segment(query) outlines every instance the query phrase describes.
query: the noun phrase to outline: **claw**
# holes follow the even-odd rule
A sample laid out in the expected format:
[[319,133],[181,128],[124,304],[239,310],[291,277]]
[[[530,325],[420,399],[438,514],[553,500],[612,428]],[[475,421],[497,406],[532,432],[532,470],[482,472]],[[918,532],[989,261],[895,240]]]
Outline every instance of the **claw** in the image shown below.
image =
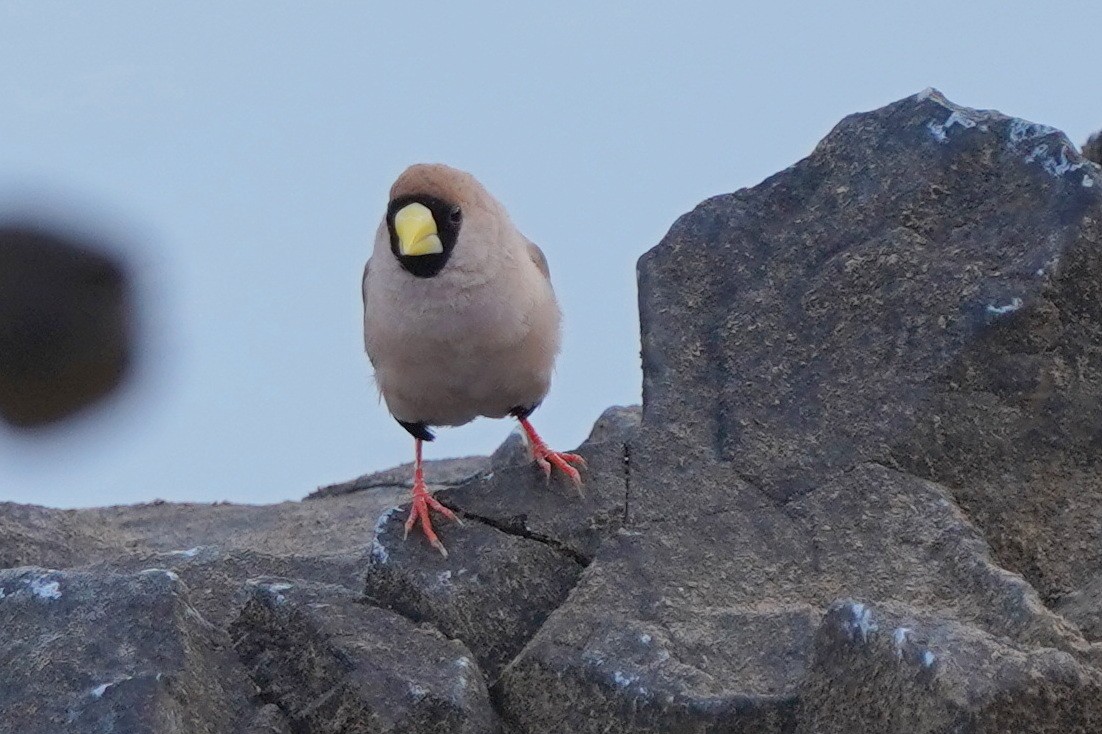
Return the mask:
[[405,530],[404,539],[408,538],[409,533],[419,520],[421,529],[432,547],[438,550],[445,558],[449,554],[435,532],[431,521],[430,508],[437,511],[448,519],[462,525],[461,521],[452,510],[442,505],[429,494],[426,487],[422,484],[415,484],[413,501],[410,513],[405,523]]
[[432,547],[439,551],[446,559],[448,552],[434,531],[431,520],[430,509],[435,510],[447,518],[462,526],[462,521],[453,511],[443,505],[430,494],[424,481],[421,465],[421,451],[420,440],[416,442],[416,464],[415,468],[412,506],[408,517],[404,525],[404,539],[408,539],[409,533],[419,521],[422,530]]
[[539,436],[526,418],[521,418],[520,422],[527,435],[534,460],[544,474],[545,480],[549,482],[553,466],[568,476],[575,488],[582,494],[582,480],[580,472],[572,464],[576,464],[582,468],[587,468],[587,463],[582,456],[572,453],[557,452],[550,449]]

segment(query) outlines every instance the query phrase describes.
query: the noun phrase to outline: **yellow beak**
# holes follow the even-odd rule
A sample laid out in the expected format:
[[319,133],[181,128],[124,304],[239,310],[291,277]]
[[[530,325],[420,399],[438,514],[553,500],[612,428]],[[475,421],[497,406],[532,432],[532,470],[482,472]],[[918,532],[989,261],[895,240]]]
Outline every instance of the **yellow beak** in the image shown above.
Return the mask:
[[399,251],[402,256],[416,256],[441,253],[445,250],[438,234],[437,226],[431,211],[421,203],[411,203],[399,210],[394,218],[394,228],[399,240]]

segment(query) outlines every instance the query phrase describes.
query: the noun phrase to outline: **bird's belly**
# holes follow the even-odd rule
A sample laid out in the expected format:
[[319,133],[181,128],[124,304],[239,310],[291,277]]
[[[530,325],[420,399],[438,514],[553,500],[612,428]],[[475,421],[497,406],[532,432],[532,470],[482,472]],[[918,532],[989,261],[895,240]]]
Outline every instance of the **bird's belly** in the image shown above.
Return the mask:
[[426,349],[424,355],[417,355],[415,349],[407,349],[404,359],[385,360],[376,368],[376,380],[390,412],[400,420],[408,422],[424,422],[430,425],[461,425],[481,416],[497,418],[505,416],[512,408],[538,403],[549,389],[551,364],[539,364],[532,353],[521,349],[505,349],[477,354],[457,350],[441,349],[438,344],[436,349]]
[[432,329],[415,328],[405,333],[380,334],[375,357],[376,381],[389,410],[397,419],[407,422],[424,422],[430,425],[462,425],[479,416],[502,417],[515,407],[534,405],[544,398],[549,388],[553,363],[558,347],[558,319],[556,309],[549,324],[521,322],[506,327],[481,321],[482,328],[469,329],[460,334],[435,334]]

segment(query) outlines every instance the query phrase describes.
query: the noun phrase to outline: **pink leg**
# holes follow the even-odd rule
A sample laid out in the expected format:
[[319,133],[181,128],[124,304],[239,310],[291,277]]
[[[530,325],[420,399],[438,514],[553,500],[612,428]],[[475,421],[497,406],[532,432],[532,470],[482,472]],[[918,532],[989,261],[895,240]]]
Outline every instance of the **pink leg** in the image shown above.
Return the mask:
[[538,434],[527,418],[519,418],[520,425],[527,435],[534,459],[544,473],[546,478],[550,478],[553,466],[557,468],[569,476],[574,486],[580,490],[582,483],[579,471],[570,464],[574,463],[584,468],[586,463],[583,457],[577,454],[557,452],[550,449]]
[[405,538],[419,519],[422,530],[432,546],[438,550],[446,558],[448,553],[433,529],[430,517],[429,508],[433,509],[450,519],[460,523],[459,518],[449,509],[438,502],[428,491],[423,477],[422,458],[422,439],[415,439],[415,463],[412,507],[405,526]]

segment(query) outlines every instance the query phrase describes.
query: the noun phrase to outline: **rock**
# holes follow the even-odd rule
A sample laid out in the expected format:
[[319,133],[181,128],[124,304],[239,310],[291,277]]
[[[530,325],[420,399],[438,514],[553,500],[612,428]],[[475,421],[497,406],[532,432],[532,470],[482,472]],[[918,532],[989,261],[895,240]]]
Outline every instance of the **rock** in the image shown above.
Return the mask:
[[30,428],[54,422],[96,402],[117,388],[128,372],[135,348],[131,286],[126,267],[100,243],[79,239],[33,223],[0,223],[0,417],[15,427]]
[[841,602],[832,606],[816,635],[813,658],[803,684],[797,734],[849,734],[853,732],[875,732],[879,734],[946,734],[969,731],[990,731],[1005,734],[1055,734],[1096,732],[1102,719],[1102,672],[1051,648],[1026,649],[966,625],[913,613],[905,608],[871,607],[856,602]]
[[1102,165],[1102,132],[1098,132],[1091,136],[1088,141],[1084,144],[1082,152],[1083,157],[1097,164]]
[[439,518],[435,526],[450,555],[442,559],[416,531],[407,542],[401,541],[408,505],[380,517],[365,587],[367,598],[419,622],[429,622],[448,635],[462,640],[471,648],[492,682],[539,628],[549,613],[562,603],[602,541],[622,525],[626,510],[627,492],[624,442],[637,425],[632,409],[613,408],[599,420],[593,434],[603,442],[586,442],[576,450],[587,459],[582,497],[570,483],[559,477],[548,483],[533,462],[520,436],[510,437],[494,455],[492,472],[435,494],[438,499],[467,519],[461,528]]
[[490,468],[494,472],[517,466],[522,466],[532,462],[532,455],[522,429],[517,426],[490,456]]
[[250,583],[249,600],[231,629],[235,645],[266,698],[277,702],[297,730],[318,734],[345,732],[450,732],[477,734],[499,731],[479,667],[463,643],[449,640],[430,628],[418,626],[391,612],[364,604],[351,592],[343,588],[278,579],[259,579]]
[[391,491],[364,492],[309,502],[286,502],[270,505],[201,504],[156,502],[138,505],[75,510],[62,510],[0,502],[0,567],[34,564],[63,568],[101,563],[117,565],[122,557],[143,557],[159,553],[187,558],[212,547],[222,552],[243,551],[275,557],[307,556],[325,559],[363,554],[370,546],[377,517],[388,508],[408,498],[409,490],[397,487]]
[[262,707],[256,715],[247,730],[247,734],[293,734],[289,724],[280,709],[275,704],[269,704]]
[[[641,417],[641,406],[613,406],[605,410],[598,418],[584,444],[626,444],[637,432]],[[497,471],[517,466],[526,466],[532,464],[532,455],[522,430],[518,426],[494,452],[490,459],[491,470]]]
[[572,731],[663,731],[736,724],[750,731],[791,731],[812,644],[822,611],[839,595],[919,604],[955,621],[1030,645],[1060,649],[1088,660],[1095,654],[1075,630],[1041,604],[1034,590],[1019,577],[992,565],[983,539],[952,504],[945,488],[869,463],[856,468],[781,509],[747,485],[722,508],[704,506],[696,517],[686,514],[627,530],[602,548],[565,605],[555,611],[499,682],[497,691],[505,716],[523,731],[551,731],[556,724]]
[[[364,475],[353,480],[321,487],[304,499],[310,500],[372,490],[388,490],[405,489],[407,494],[412,487],[413,461],[389,469]],[[490,466],[490,458],[482,456],[470,456],[448,459],[423,461],[423,466],[426,482],[431,490],[460,484],[487,471]]]
[[1102,570],[1089,581],[1079,589],[1065,596],[1055,605],[1054,610],[1079,627],[1085,637],[1091,640],[1102,640]]
[[633,438],[638,431],[642,416],[642,406],[638,405],[630,406],[613,406],[607,409],[599,416],[586,440],[586,443],[608,443],[612,442],[627,443]]
[[[680,220],[639,265],[644,407],[639,434],[629,443],[628,516],[624,530],[601,545],[578,585],[499,678],[494,694],[507,723],[525,732],[792,731],[802,717],[800,700],[820,619],[834,599],[849,597],[869,605],[902,605],[916,615],[1000,639],[1030,655],[1057,654],[1078,672],[1098,663],[1100,651],[1042,603],[1084,585],[1099,565],[1102,494],[1094,483],[1102,379],[1102,292],[1102,177],[1058,131],[996,114],[960,108],[930,91],[841,122],[809,157],[752,189],[710,199]],[[978,708],[974,730],[998,731],[998,707]],[[1091,705],[1075,708],[1068,723],[1084,727],[1097,714]]]
[[325,555],[359,553],[370,545],[375,520],[382,511],[408,499],[409,489],[391,488],[328,498],[320,502],[285,502],[269,505],[209,504],[156,502],[131,506],[98,508],[86,511],[86,515],[108,529],[111,534],[126,537],[130,547],[165,552],[185,551],[196,547],[213,546],[228,550],[248,550],[275,556],[298,555]]
[[544,622],[545,617],[565,599],[583,568],[576,559],[545,543],[508,534],[471,519],[461,527],[437,527],[441,538],[450,551],[446,559],[429,546],[418,533],[403,542],[404,524],[408,509],[386,513],[381,519],[366,576],[366,596],[370,601],[393,610],[417,622],[429,622],[446,635],[462,640],[473,652],[492,681]]
[[[496,466],[493,472],[455,487],[442,490],[435,496],[446,506],[512,534],[545,542],[587,563],[602,541],[622,526],[627,511],[628,493],[625,441],[613,438],[599,443],[585,442],[575,451],[586,459],[587,465],[582,471],[584,485],[579,490],[558,474],[549,483],[530,459],[520,464]],[[601,428],[594,428],[598,437],[602,437]]]
[[181,577],[188,587],[190,603],[210,622],[223,629],[237,616],[244,601],[243,586],[249,578],[279,573],[282,577],[338,585],[358,590],[362,587],[363,572],[368,562],[367,552],[370,546],[365,546],[360,553],[331,555],[272,555],[245,550],[224,550],[214,546],[200,546],[180,551],[124,555],[93,566],[94,570],[136,571],[151,567],[167,569]]
[[234,656],[225,633],[211,626],[188,604],[187,588],[173,573],[154,568],[137,574],[66,572],[27,567],[0,571],[0,722],[5,730],[27,734],[63,732],[137,732],[176,733],[236,731],[250,713],[254,690]]
[[107,527],[84,511],[58,510],[36,506],[2,502],[0,506],[0,568],[33,565],[55,568],[64,568],[83,564],[89,560],[114,555],[125,547],[127,538]]

